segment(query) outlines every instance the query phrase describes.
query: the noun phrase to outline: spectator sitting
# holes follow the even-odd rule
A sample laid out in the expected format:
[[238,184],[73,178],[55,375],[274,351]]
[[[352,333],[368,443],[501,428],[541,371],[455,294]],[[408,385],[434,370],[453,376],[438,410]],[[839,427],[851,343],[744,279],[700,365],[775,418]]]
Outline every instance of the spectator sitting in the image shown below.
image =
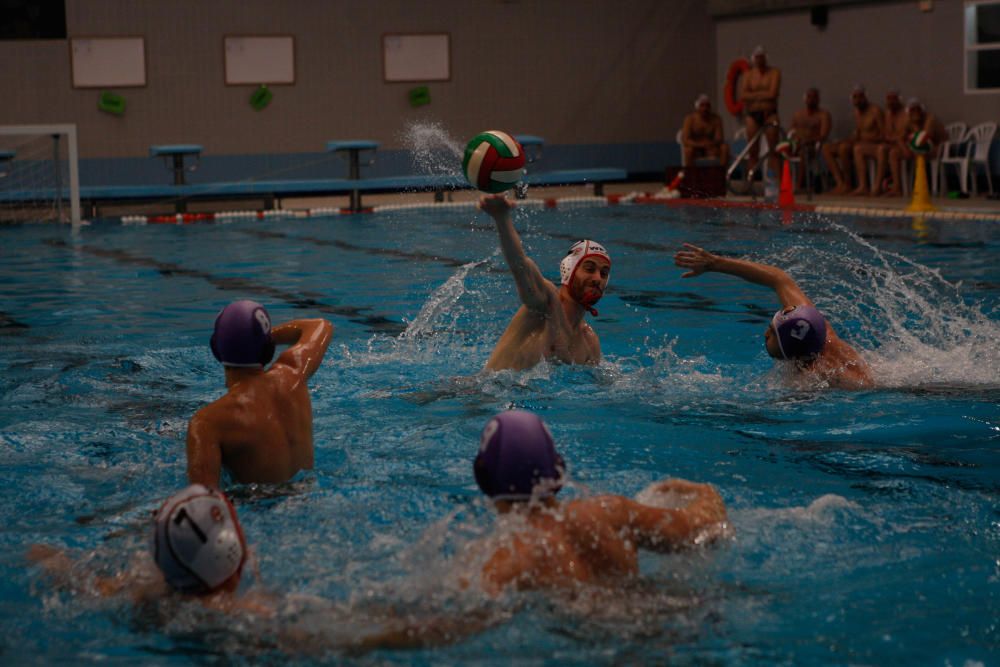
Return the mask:
[[[884,113],[884,140],[879,149],[879,155],[878,162],[880,166],[876,179],[878,183],[884,183],[885,173],[884,167],[889,164],[889,152],[904,138],[909,120],[898,90],[890,89],[886,94],[886,105]],[[882,194],[899,196],[901,192],[901,183],[897,182],[899,174],[892,174],[892,182]]]
[[[882,177],[885,171],[885,165],[880,160],[880,155],[884,155],[881,151],[885,128],[884,115],[880,108],[869,103],[865,94],[863,107],[855,103],[858,134],[853,150],[853,155],[857,188],[850,193],[857,196],[876,195],[880,193]],[[870,158],[876,161],[876,177],[870,188],[867,176],[867,162]]]
[[855,193],[862,194],[868,190],[865,183],[864,162],[863,157],[859,166],[858,153],[854,150],[861,144],[860,156],[866,156],[870,153],[877,156],[876,148],[883,136],[882,111],[878,107],[869,103],[864,86],[858,85],[852,90],[851,99],[854,108],[855,129],[847,139],[837,142],[826,143],[823,147],[823,156],[836,183],[833,194],[846,194],[851,191],[851,157],[854,156],[853,166],[859,185]]
[[700,94],[694,104],[695,111],[687,115],[684,121],[681,140],[683,155],[683,160],[682,164],[686,167],[695,165],[695,160],[701,158],[717,158],[722,165],[727,165],[729,158],[729,147],[724,138],[721,117],[712,111],[709,97],[705,94]]
[[[948,139],[948,134],[940,120],[935,116],[927,112],[925,107],[917,98],[912,98],[907,101],[906,110],[907,123],[903,133],[889,152],[889,162],[892,175],[893,187],[889,194],[897,196],[901,195],[900,183],[901,163],[903,159],[909,160],[914,158],[916,154],[911,146],[914,140],[925,145],[926,149],[925,153],[929,159],[936,159],[940,154],[943,145]],[[923,132],[923,137],[916,136]]]
[[[805,106],[793,115],[789,135],[794,137],[798,144],[795,154],[803,157],[806,165],[813,163],[817,158],[831,131],[832,121],[829,111],[819,107],[820,95],[818,89],[811,87],[806,92],[803,99]],[[797,178],[797,187],[801,190],[806,174],[806,169],[800,169]]]

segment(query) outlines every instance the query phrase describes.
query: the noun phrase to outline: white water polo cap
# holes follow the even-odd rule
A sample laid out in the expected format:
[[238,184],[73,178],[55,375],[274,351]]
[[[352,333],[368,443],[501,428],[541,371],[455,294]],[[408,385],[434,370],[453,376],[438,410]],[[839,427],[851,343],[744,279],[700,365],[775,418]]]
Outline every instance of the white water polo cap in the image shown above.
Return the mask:
[[610,266],[611,260],[610,256],[604,247],[594,241],[588,240],[581,240],[573,245],[560,263],[560,268],[561,284],[566,285],[571,285],[573,276],[580,263],[589,257],[600,257],[606,260]]
[[198,594],[212,592],[241,570],[247,558],[247,547],[235,509],[223,493],[200,484],[193,484],[166,500],[155,515],[154,559],[168,584],[179,591]]

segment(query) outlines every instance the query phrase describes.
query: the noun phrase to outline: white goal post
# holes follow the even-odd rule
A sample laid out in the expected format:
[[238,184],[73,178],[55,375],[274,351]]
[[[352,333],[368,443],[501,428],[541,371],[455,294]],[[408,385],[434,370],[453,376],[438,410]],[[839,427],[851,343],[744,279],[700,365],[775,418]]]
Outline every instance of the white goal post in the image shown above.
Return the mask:
[[47,221],[70,222],[77,226],[81,221],[77,135],[76,126],[72,124],[42,124],[38,125],[0,125],[0,222],[30,222]]

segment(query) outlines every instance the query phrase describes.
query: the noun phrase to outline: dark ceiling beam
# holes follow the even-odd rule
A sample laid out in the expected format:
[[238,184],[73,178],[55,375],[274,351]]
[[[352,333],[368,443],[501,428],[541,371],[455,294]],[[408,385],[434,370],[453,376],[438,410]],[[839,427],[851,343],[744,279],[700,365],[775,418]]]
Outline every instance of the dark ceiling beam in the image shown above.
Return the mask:
[[[849,5],[874,4],[884,4],[888,2],[899,2],[903,0],[708,0],[708,7],[710,15],[715,19],[741,17],[762,14],[809,10],[816,7],[824,7],[831,8]],[[917,4],[909,0],[909,4]]]

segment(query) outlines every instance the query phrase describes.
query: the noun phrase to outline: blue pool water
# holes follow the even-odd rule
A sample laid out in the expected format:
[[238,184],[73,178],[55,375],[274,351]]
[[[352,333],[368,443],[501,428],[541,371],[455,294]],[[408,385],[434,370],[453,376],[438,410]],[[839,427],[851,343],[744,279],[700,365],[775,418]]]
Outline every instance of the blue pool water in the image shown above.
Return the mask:
[[[604,242],[615,258],[610,286],[594,324],[607,359],[596,369],[545,365],[521,373],[478,374],[518,303],[490,222],[470,209],[208,225],[131,227],[101,222],[78,231],[41,224],[2,229],[0,324],[0,661],[11,663],[105,661],[163,664],[356,660],[363,664],[996,664],[1000,655],[1000,231],[996,224],[798,217],[788,226],[770,212],[625,206],[517,212],[526,248],[550,278],[571,241],[584,236]],[[312,383],[317,468],[284,486],[229,488],[255,553],[259,578],[247,577],[246,588],[271,591],[284,600],[277,619],[222,618],[183,602],[150,611],[52,589],[23,558],[28,545],[41,542],[71,549],[86,571],[113,572],[145,556],[149,512],[184,483],[184,441],[188,417],[223,391],[222,373],[206,345],[215,313],[237,297],[263,301],[275,319],[324,316],[335,324],[335,340]],[[717,484],[729,507],[733,534],[716,548],[670,555],[643,555],[641,579],[622,589],[580,591],[571,596],[515,595],[491,604],[459,589],[454,580],[470,568],[462,549],[490,532],[496,520],[476,489],[470,469],[481,427],[493,413],[513,407],[535,410],[550,424],[574,480],[565,497],[605,491],[633,496],[654,480],[676,476]],[[777,303],[768,291],[716,273],[682,281],[671,255],[684,241],[786,267],[846,339],[866,354],[884,386],[854,394],[795,384],[765,355],[761,334]],[[427,618],[461,615],[486,608],[502,622],[450,647],[349,656],[328,649],[340,639],[377,628],[387,613]],[[288,642],[289,628],[309,637]]]

